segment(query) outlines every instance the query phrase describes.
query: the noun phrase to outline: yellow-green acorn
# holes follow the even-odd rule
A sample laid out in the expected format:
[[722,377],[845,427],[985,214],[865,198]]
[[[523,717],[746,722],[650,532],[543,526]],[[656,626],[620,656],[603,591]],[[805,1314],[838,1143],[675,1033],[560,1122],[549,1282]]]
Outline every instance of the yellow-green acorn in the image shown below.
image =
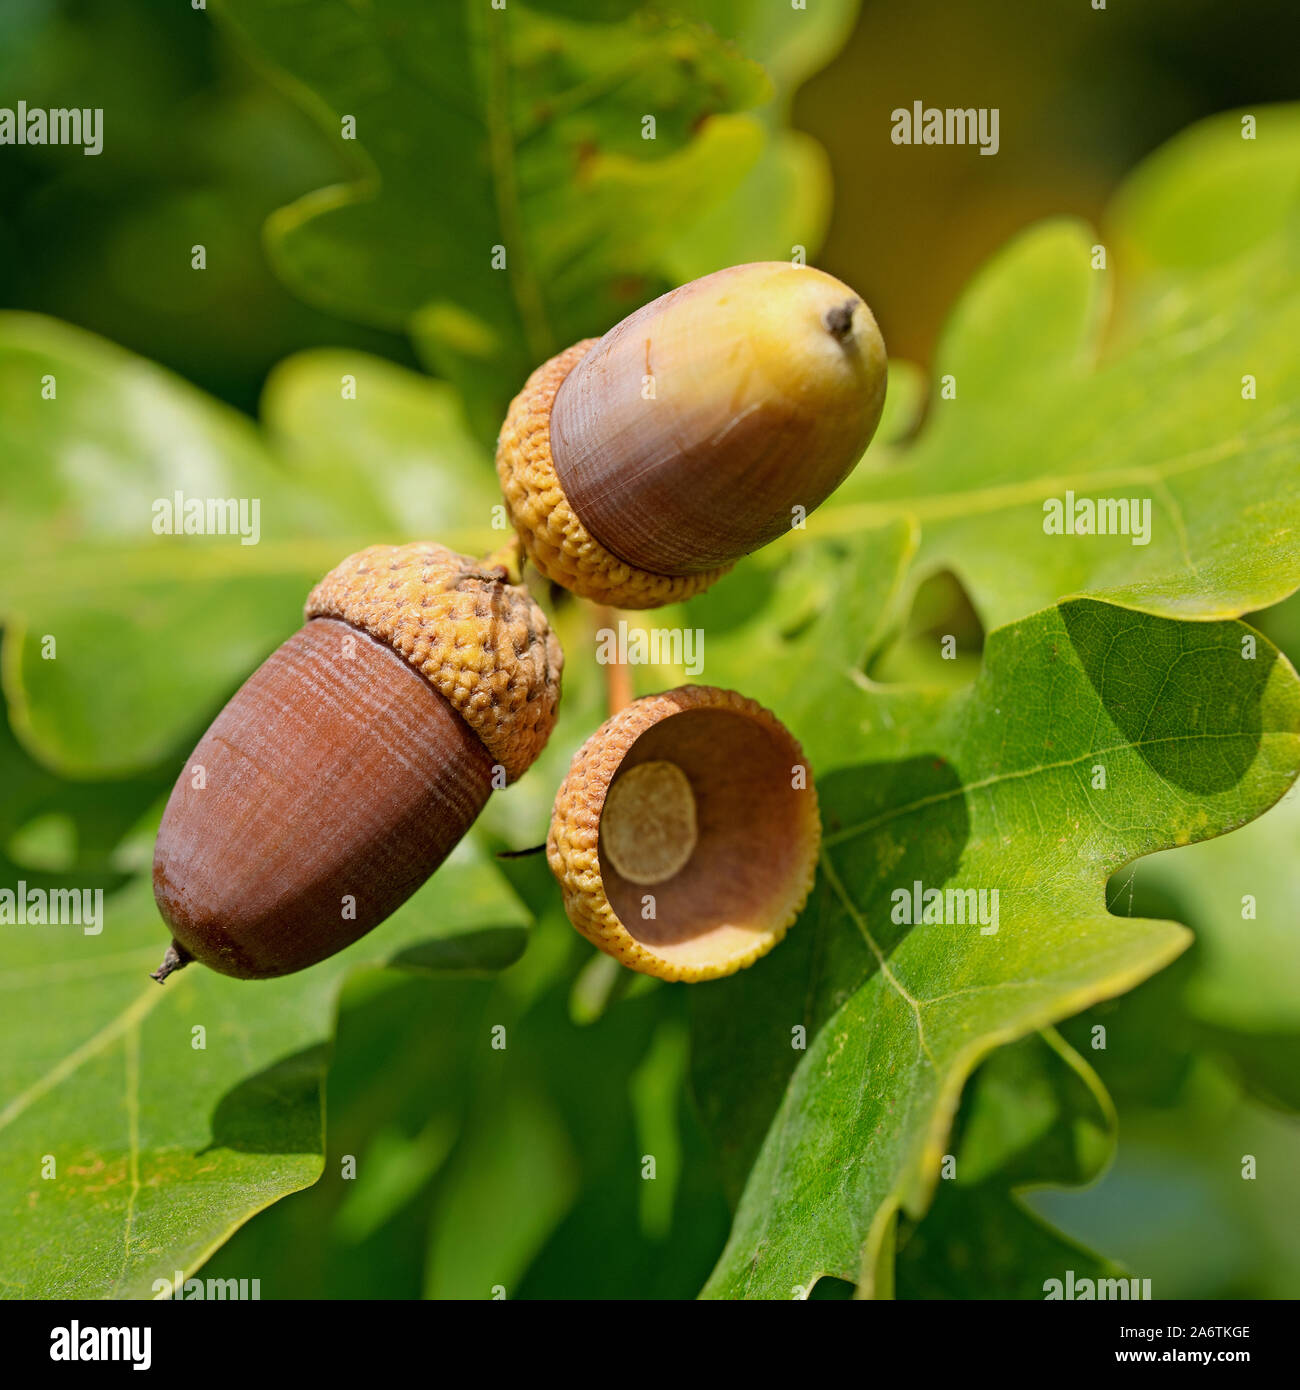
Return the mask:
[[840,280],[811,267],[766,261],[724,269],[672,291],[631,314],[598,341],[582,342],[537,368],[510,408],[498,442],[497,467],[511,519],[531,560],[545,576],[585,597],[628,609],[681,600],[707,587],[741,557],[773,540],[823,501],[852,469],[873,436],[886,394],[886,352],[879,330],[866,302]]

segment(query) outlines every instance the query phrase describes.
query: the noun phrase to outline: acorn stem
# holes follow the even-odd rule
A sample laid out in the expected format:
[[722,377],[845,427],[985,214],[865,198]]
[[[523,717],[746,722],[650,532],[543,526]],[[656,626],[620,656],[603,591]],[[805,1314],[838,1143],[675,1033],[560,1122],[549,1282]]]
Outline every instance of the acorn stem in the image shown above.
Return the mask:
[[499,549],[482,557],[481,561],[482,567],[486,570],[498,568],[505,572],[506,582],[517,585],[521,583],[524,559],[521,541],[517,534],[513,534]]
[[861,300],[853,297],[827,310],[823,316],[823,322],[829,332],[838,340],[842,342],[852,336],[854,311]]
[[186,966],[193,958],[179,946],[177,942],[172,941],[166,949],[162,962],[157,970],[151,973],[150,977],[161,985],[168,976]]
[[[629,668],[624,663],[612,662],[604,665],[606,692],[607,718],[613,716],[632,703],[634,696]],[[597,604],[592,607],[593,625],[598,646],[600,641],[599,634],[602,629],[617,630],[617,612],[609,605]]]

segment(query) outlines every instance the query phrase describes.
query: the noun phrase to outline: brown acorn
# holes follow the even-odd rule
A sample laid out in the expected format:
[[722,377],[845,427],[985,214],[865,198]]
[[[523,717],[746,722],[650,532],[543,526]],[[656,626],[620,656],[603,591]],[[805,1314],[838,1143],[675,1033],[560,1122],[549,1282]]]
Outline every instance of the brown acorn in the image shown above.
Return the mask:
[[596,946],[636,970],[668,980],[700,981],[730,974],[754,962],[778,943],[801,911],[813,884],[821,841],[816,792],[799,744],[775,716],[745,696],[718,688],[689,686],[636,700],[606,722],[579,750],[556,797],[547,848],[571,923]]
[[823,501],[853,468],[874,434],[884,402],[887,354],[868,305],[844,283],[812,267],[765,262],[731,267],[682,286],[636,311],[597,341],[583,341],[537,368],[511,406],[498,441],[497,466],[509,514],[531,560],[544,575],[586,598],[624,608],[643,608],[679,601],[709,586],[739,558],[771,541]]
[[558,642],[526,589],[507,583],[506,572],[430,543],[370,547],[344,560],[310,593],[305,624],[248,679],[204,734],[173,789],[157,838],[153,875],[156,903],[175,937],[156,979],[193,960],[242,979],[274,977],[306,968],[351,944],[399,907],[445,859],[481,811],[492,789],[520,777],[542,749],[554,724],[563,662]]

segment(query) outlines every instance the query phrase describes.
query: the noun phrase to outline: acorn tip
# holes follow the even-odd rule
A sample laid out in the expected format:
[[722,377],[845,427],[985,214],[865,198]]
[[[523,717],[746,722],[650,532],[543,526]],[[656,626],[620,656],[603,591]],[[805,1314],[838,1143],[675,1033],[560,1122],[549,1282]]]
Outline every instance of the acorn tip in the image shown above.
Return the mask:
[[842,342],[848,339],[852,332],[852,322],[855,309],[861,301],[856,296],[827,310],[823,316],[823,322],[828,331],[837,339]]
[[182,968],[193,958],[183,953],[174,940],[167,947],[163,960],[158,969],[150,973],[150,977],[161,985],[169,975]]

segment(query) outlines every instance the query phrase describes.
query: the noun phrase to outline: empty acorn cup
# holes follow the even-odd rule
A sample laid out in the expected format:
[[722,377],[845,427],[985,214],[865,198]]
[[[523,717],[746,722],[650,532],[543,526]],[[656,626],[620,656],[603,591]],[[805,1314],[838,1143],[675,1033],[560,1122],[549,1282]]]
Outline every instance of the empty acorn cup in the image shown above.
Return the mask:
[[631,968],[668,980],[701,981],[727,975],[753,963],[778,943],[801,912],[812,886],[821,843],[816,791],[798,742],[769,711],[736,692],[710,687],[687,686],[637,700],[604,723],[577,753],[556,798],[546,850],[571,923],[595,945]]

